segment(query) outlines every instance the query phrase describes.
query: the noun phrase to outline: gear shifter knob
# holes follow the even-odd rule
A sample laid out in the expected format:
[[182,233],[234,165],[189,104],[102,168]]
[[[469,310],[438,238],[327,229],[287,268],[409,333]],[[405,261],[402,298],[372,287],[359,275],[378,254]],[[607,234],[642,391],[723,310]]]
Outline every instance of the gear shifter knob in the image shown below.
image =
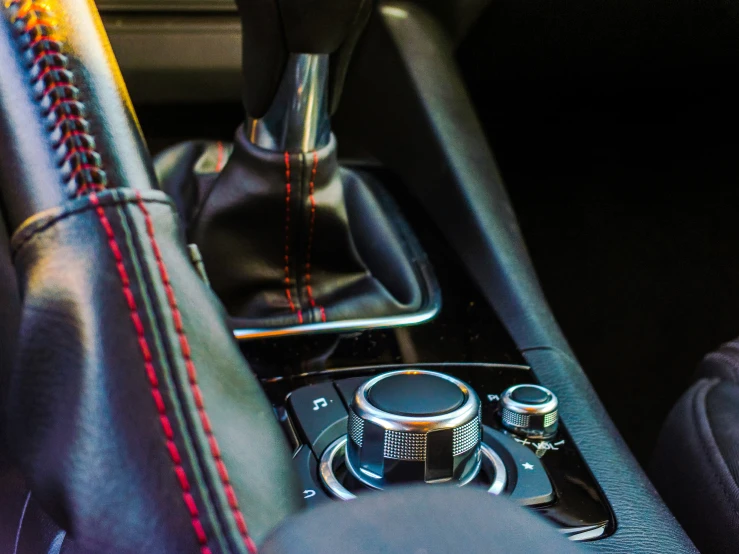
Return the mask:
[[236,0],[242,22],[243,50],[243,68],[246,85],[244,98],[247,114],[254,118],[262,118],[272,105],[292,54],[316,54],[330,56],[331,75],[326,89],[331,113],[335,110],[352,50],[371,12],[372,0]]
[[435,372],[418,370],[404,370],[384,374],[370,380],[359,387],[352,400],[349,412],[346,464],[351,473],[364,484],[381,490],[387,484],[399,482],[437,482],[456,481],[462,484],[474,478],[479,470],[481,437],[480,402],[474,391],[462,382],[450,376]]

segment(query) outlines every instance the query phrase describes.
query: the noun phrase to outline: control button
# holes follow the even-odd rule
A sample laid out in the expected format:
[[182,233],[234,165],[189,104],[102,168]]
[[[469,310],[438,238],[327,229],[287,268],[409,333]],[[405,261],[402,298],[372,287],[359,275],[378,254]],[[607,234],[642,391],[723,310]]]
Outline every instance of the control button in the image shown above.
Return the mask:
[[523,384],[511,387],[505,390],[501,396],[500,405],[501,422],[506,429],[519,435],[532,438],[549,438],[555,435],[558,427],[558,400],[552,392],[542,386],[530,384]]
[[293,458],[293,464],[297,471],[298,478],[302,491],[301,493],[305,501],[306,506],[310,508],[324,502],[330,501],[330,497],[327,495],[314,477],[317,475],[317,463],[316,459],[308,446],[302,445]]
[[346,407],[350,405],[355,392],[360,385],[371,378],[363,375],[362,377],[354,377],[340,380],[333,382],[343,400]]
[[347,412],[338,394],[331,382],[301,388],[294,391],[289,395],[287,404],[292,416],[293,421],[301,436],[312,449],[316,456],[320,456],[323,449],[345,432],[347,419]]
[[537,386],[524,385],[516,388],[511,392],[511,399],[521,403],[530,404],[542,404],[550,400],[552,396],[550,392],[542,388]]
[[505,456],[507,463],[515,467],[515,471],[510,471],[512,475],[516,476],[514,488],[510,495],[511,499],[524,506],[536,506],[549,503],[554,499],[552,484],[540,459],[528,448],[517,442],[510,437],[488,427],[484,427],[483,434],[483,441],[497,450],[502,447],[510,456]]
[[366,485],[378,489],[394,483],[415,482],[441,482],[454,481],[463,484],[474,478],[481,467],[481,440],[480,403],[476,394],[468,385],[448,375],[424,370],[409,369],[382,374],[366,381],[355,392],[350,403],[346,453],[346,466],[353,476]]
[[448,413],[460,407],[465,402],[465,395],[459,387],[453,382],[439,378],[434,375],[410,373],[400,375],[380,381],[371,388],[368,393],[368,399],[377,408],[390,414],[412,417],[417,416],[433,416]]

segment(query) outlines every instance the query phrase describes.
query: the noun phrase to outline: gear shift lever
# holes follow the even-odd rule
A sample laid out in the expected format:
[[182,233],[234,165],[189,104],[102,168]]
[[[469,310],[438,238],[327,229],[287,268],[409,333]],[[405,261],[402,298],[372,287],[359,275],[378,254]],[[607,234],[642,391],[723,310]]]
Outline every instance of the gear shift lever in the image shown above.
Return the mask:
[[243,31],[243,65],[246,84],[245,107],[249,117],[250,141],[264,149],[294,152],[309,152],[326,146],[330,139],[329,115],[336,107],[351,53],[370,13],[373,0],[237,0]]
[[250,118],[248,125],[250,142],[266,150],[296,152],[309,152],[325,147],[329,143],[331,134],[328,107],[328,89],[329,56],[325,54],[290,54],[284,76],[271,106],[265,115],[258,119]]
[[237,0],[243,27],[244,105],[248,121],[237,131],[233,147],[219,143],[196,142],[179,145],[161,154],[155,162],[162,188],[173,196],[185,221],[188,238],[199,246],[212,287],[225,305],[237,338],[405,325],[425,321],[439,311],[438,290],[426,257],[391,199],[370,174],[339,166],[335,138],[331,132],[329,118],[337,106],[351,53],[371,12],[371,0]]
[[291,54],[314,54],[330,56],[330,73],[327,85],[329,104],[329,113],[333,113],[337,106],[348,64],[355,45],[364,28],[372,9],[372,0],[236,0],[242,23],[243,69],[245,83],[244,102],[248,117],[261,118],[271,107],[290,60]]

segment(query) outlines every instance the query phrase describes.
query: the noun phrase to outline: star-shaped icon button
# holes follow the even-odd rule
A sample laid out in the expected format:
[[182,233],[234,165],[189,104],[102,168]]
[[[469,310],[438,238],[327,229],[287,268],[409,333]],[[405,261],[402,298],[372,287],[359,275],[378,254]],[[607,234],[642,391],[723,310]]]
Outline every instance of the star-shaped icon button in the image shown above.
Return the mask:
[[527,470],[533,470],[535,466],[529,463],[524,463],[523,462],[522,467]]

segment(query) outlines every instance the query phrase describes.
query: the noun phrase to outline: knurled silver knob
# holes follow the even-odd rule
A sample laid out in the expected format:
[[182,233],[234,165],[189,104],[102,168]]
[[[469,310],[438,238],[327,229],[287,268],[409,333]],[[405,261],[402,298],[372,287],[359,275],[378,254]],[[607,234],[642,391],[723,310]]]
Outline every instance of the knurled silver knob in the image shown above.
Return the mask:
[[456,481],[462,484],[474,479],[480,467],[480,449],[482,432],[479,399],[473,390],[463,382],[445,374],[422,370],[401,370],[380,375],[362,384],[354,394],[349,410],[346,464],[353,476],[370,487],[381,489],[390,483],[421,481],[430,483]]
[[505,390],[501,396],[500,403],[500,414],[502,425],[508,430],[519,435],[531,438],[540,438],[545,439],[554,436],[558,427],[558,401],[556,396],[548,389],[539,385],[529,384],[522,384],[513,386]]

